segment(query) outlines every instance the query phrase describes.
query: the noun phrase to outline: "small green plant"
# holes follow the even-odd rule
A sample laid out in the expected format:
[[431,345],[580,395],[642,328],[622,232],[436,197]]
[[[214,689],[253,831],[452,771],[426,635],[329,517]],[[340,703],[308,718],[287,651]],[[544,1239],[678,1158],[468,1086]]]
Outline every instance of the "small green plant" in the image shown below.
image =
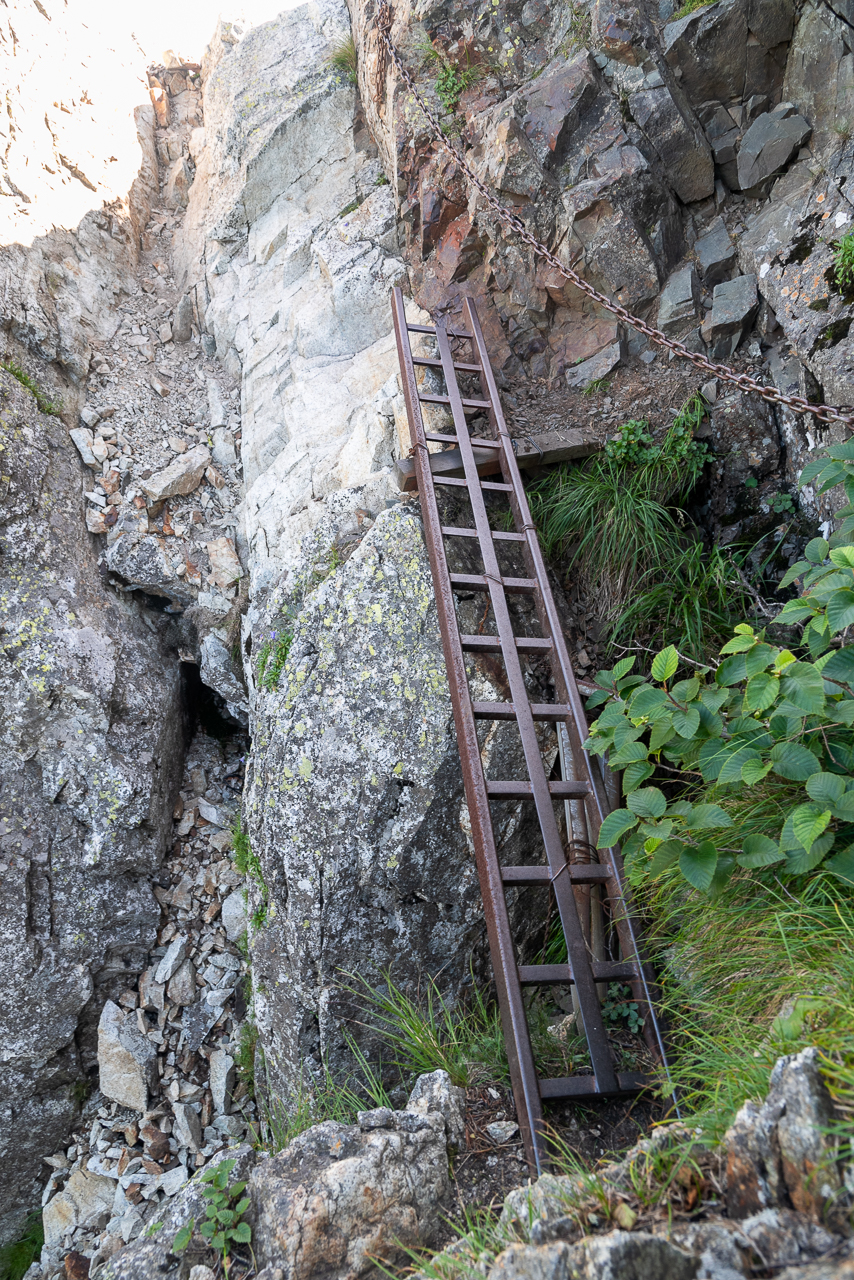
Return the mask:
[[251,848],[248,833],[243,830],[239,815],[232,830],[232,844],[235,869],[243,876],[255,883],[260,893],[260,900],[249,920],[255,932],[267,923],[269,912],[269,891],[265,881],[260,860]]
[[20,1237],[16,1240],[0,1247],[0,1280],[21,1280],[32,1264],[39,1258],[44,1242],[44,1232],[41,1211],[34,1210],[27,1217]]
[[149,1239],[154,1238],[163,1226],[162,1220],[155,1220],[146,1227],[144,1234]]
[[780,491],[772,495],[768,500],[769,509],[773,514],[786,515],[792,515],[795,511],[795,504],[792,496],[784,491]]
[[355,199],[343,208],[337,216],[342,217],[354,212],[359,208],[360,204],[359,200]]
[[389,180],[385,173],[381,173],[375,180],[375,186],[382,186],[389,185]]
[[251,1017],[247,1017],[241,1025],[240,1030],[239,1042],[235,1054],[235,1065],[239,1079],[245,1084],[250,1098],[255,1098],[255,1061],[258,1042],[258,1032],[257,1027]]
[[560,50],[561,55],[566,57],[589,44],[592,32],[592,20],[590,9],[578,0],[570,0],[567,7],[569,24],[567,33],[563,40]]
[[605,377],[602,377],[591,381],[582,389],[582,395],[589,397],[607,391],[610,385],[611,380]]
[[[223,1268],[227,1276],[231,1266],[230,1253],[235,1244],[250,1244],[252,1237],[251,1227],[243,1218],[250,1205],[250,1199],[243,1194],[247,1185],[243,1180],[229,1186],[229,1177],[236,1163],[236,1159],[227,1159],[205,1170],[198,1180],[202,1185],[202,1193],[207,1200],[206,1216],[199,1228],[199,1234],[222,1255]],[[195,1221],[192,1217],[189,1222],[176,1233],[172,1245],[172,1253],[181,1253],[189,1246],[195,1229]]]
[[355,42],[352,35],[339,41],[334,47],[327,59],[327,64],[331,67],[348,82],[355,85],[358,80],[358,58]]
[[834,251],[834,265],[837,284],[840,289],[844,289],[854,284],[854,232],[849,232],[836,243]]
[[61,399],[53,400],[44,392],[30,375],[18,364],[7,358],[0,358],[0,366],[8,372],[24,387],[33,394],[40,412],[50,416],[59,416],[63,407]]
[[834,123],[832,127],[835,134],[843,141],[847,141],[852,135],[854,128],[850,119],[846,118],[841,118]]
[[259,685],[268,691],[273,692],[277,690],[280,677],[289,655],[294,636],[292,629],[281,632],[272,629],[261,647],[256,668]]
[[649,458],[648,450],[654,446],[654,439],[650,431],[649,421],[645,420],[630,420],[621,426],[617,436],[606,443],[606,455],[620,465],[637,465]]
[[485,68],[479,64],[471,64],[466,53],[466,66],[452,63],[445,54],[428,40],[423,40],[418,47],[427,60],[438,63],[440,68],[435,82],[435,89],[446,114],[454,114],[462,94],[480,79],[485,72]]
[[638,1034],[643,1027],[644,1019],[640,1016],[637,1003],[632,1001],[630,987],[615,983],[610,983],[608,989],[607,996],[602,1005],[603,1016],[606,1021],[618,1026],[624,1026],[633,1034]]
[[676,11],[668,21],[669,22],[677,21],[688,16],[698,9],[708,6],[713,0],[685,0],[681,7]]

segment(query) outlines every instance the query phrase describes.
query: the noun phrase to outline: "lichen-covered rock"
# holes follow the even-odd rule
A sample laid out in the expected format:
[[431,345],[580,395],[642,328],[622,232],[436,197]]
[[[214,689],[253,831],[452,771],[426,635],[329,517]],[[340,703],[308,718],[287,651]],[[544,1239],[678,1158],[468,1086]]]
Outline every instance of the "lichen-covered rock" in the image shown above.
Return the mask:
[[404,1250],[415,1249],[434,1242],[439,1226],[439,1213],[450,1192],[444,1124],[441,1115],[386,1111],[363,1113],[361,1126],[347,1126],[329,1120],[303,1133],[278,1155],[257,1165],[250,1178],[249,1188],[255,1215],[254,1247],[260,1263],[281,1267],[292,1280],[312,1280],[316,1277],[353,1278],[371,1270],[377,1257],[388,1263],[404,1257]]
[[[43,1173],[41,1155],[63,1145],[77,1109],[71,1087],[95,1062],[95,1027],[105,997],[126,985],[125,967],[140,964],[156,930],[160,910],[148,882],[160,865],[171,820],[170,805],[180,754],[181,702],[177,671],[163,634],[144,627],[137,605],[105,590],[80,512],[81,483],[87,475],[61,420],[40,413],[32,396],[8,373],[0,370],[0,442],[3,446],[5,499],[0,520],[3,636],[0,819],[0,1025],[4,1062],[0,1100],[0,1239],[38,1200]],[[80,1016],[92,1000],[92,1018]]]

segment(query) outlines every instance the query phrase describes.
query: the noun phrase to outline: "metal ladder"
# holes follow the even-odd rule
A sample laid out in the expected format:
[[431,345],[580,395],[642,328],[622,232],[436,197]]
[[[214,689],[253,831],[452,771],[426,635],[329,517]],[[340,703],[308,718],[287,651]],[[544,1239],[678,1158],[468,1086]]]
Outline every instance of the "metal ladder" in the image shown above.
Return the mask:
[[[426,542],[431,566],[489,942],[518,1121],[529,1165],[537,1175],[548,1166],[547,1136],[543,1119],[543,1100],[586,1099],[638,1093],[649,1081],[640,1074],[618,1072],[602,1013],[597,984],[617,980],[628,982],[643,1014],[646,1039],[655,1055],[663,1059],[663,1043],[653,1007],[653,978],[643,963],[624,887],[619,850],[599,851],[600,863],[569,860],[555,814],[554,801],[577,800],[582,804],[589,844],[595,847],[601,822],[609,809],[602,774],[581,746],[588,731],[582,705],[474,303],[464,299],[462,328],[449,328],[440,318],[434,327],[407,323],[401,289],[392,292],[392,309]],[[574,984],[574,1001],[589,1049],[592,1074],[549,1079],[537,1076],[522,989],[539,984]],[[519,964],[514,947],[504,890],[516,886],[551,886],[566,942],[568,965]],[[504,798],[533,800],[547,857],[545,866],[501,866],[498,857],[489,802]],[[529,780],[489,781],[484,777],[476,721],[516,720]],[[604,885],[623,961],[594,960],[577,907],[576,894]],[[473,702],[466,672],[465,653],[495,654],[503,659],[512,700],[505,702]],[[487,593],[495,620],[496,635],[460,634],[454,596],[458,591]],[[558,703],[533,705],[528,698],[520,654],[549,657]],[[534,722],[551,720],[568,739],[563,781],[548,781]],[[472,527],[443,526],[437,505],[436,485],[456,486],[467,492],[473,519]],[[452,574],[446,561],[445,538],[476,539],[482,556],[483,574]],[[514,592],[532,595],[543,638],[515,637],[507,597]],[[432,473],[428,441],[460,448],[464,478]],[[506,493],[516,530],[498,533],[490,528],[484,492]],[[512,542],[521,546],[529,577],[502,576],[496,543]],[[441,405],[452,414],[455,435],[425,431],[421,405]],[[503,478],[498,482],[480,478],[473,446],[493,449]],[[430,394],[420,388],[415,366],[441,371],[447,393]],[[487,415],[491,437],[470,437],[466,414]],[[435,337],[437,356],[413,355],[412,334]],[[466,396],[459,386],[458,374],[478,377],[480,397]],[[454,360],[450,339],[470,344],[470,358]]]

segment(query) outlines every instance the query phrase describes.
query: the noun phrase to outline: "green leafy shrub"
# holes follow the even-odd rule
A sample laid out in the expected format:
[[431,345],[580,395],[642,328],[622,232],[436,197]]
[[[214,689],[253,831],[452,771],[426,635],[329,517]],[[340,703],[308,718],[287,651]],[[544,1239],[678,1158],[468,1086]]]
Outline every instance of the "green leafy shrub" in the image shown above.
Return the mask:
[[854,232],[849,232],[836,243],[834,254],[834,265],[837,285],[842,290],[854,285]]
[[[199,1233],[212,1247],[221,1253],[226,1274],[230,1268],[229,1255],[234,1244],[250,1244],[252,1237],[251,1227],[243,1218],[250,1205],[250,1199],[243,1194],[247,1185],[244,1180],[229,1186],[229,1177],[236,1163],[236,1159],[226,1159],[207,1169],[198,1179],[202,1186],[202,1193],[208,1201],[205,1220],[200,1224]],[[195,1219],[191,1220],[175,1234],[172,1246],[173,1254],[183,1252],[190,1244],[195,1228]]]
[[[681,659],[672,645],[654,657],[649,678],[630,674],[636,659],[628,657],[597,677],[598,690],[587,704],[605,706],[591,730],[587,748],[598,754],[608,753],[610,767],[622,770],[626,806],[611,813],[601,827],[599,848],[622,841],[634,873],[641,864],[653,878],[675,864],[695,890],[718,893],[737,867],[759,871],[774,866],[777,874],[800,877],[820,867],[854,884],[854,646],[831,647],[837,635],[854,622],[854,545],[830,549],[822,538],[807,546],[808,560],[790,569],[790,579],[806,568],[804,596],[783,606],[778,622],[808,621],[804,631],[814,661],[772,645],[746,622],[737,626],[719,665],[676,680]],[[660,766],[681,779],[666,795],[660,786],[644,786]]]
[[244,877],[254,882],[260,892],[260,900],[253,913],[250,922],[254,931],[266,925],[269,912],[269,890],[264,878],[262,865],[259,858],[251,849],[248,833],[243,830],[239,815],[232,830],[232,843],[235,869]]
[[644,420],[630,420],[621,426],[616,437],[605,444],[606,455],[620,465],[639,465],[648,459],[649,455],[648,451],[654,446],[654,438],[651,433],[649,421]]

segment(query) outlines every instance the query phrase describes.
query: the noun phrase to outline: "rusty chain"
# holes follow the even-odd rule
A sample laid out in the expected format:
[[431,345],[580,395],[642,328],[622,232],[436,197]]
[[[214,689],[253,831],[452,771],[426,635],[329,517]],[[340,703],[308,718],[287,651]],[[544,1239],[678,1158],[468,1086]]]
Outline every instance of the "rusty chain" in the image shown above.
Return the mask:
[[375,83],[375,95],[378,101],[383,93],[387,54],[391,59],[429,123],[436,140],[454,160],[502,223],[508,227],[542,259],[595,302],[655,343],[679,358],[687,360],[700,370],[750,393],[756,394],[768,402],[785,406],[797,413],[807,413],[827,425],[839,423],[854,432],[854,416],[832,406],[812,404],[800,396],[788,396],[773,387],[765,386],[745,373],[740,373],[726,365],[713,362],[635,316],[600,292],[570,267],[563,263],[529,232],[522,219],[505,207],[474,172],[462,154],[445,135],[438,120],[425,101],[391,39],[392,14],[388,0],[380,0],[377,10],[376,26],[382,51],[382,75],[378,65]]

